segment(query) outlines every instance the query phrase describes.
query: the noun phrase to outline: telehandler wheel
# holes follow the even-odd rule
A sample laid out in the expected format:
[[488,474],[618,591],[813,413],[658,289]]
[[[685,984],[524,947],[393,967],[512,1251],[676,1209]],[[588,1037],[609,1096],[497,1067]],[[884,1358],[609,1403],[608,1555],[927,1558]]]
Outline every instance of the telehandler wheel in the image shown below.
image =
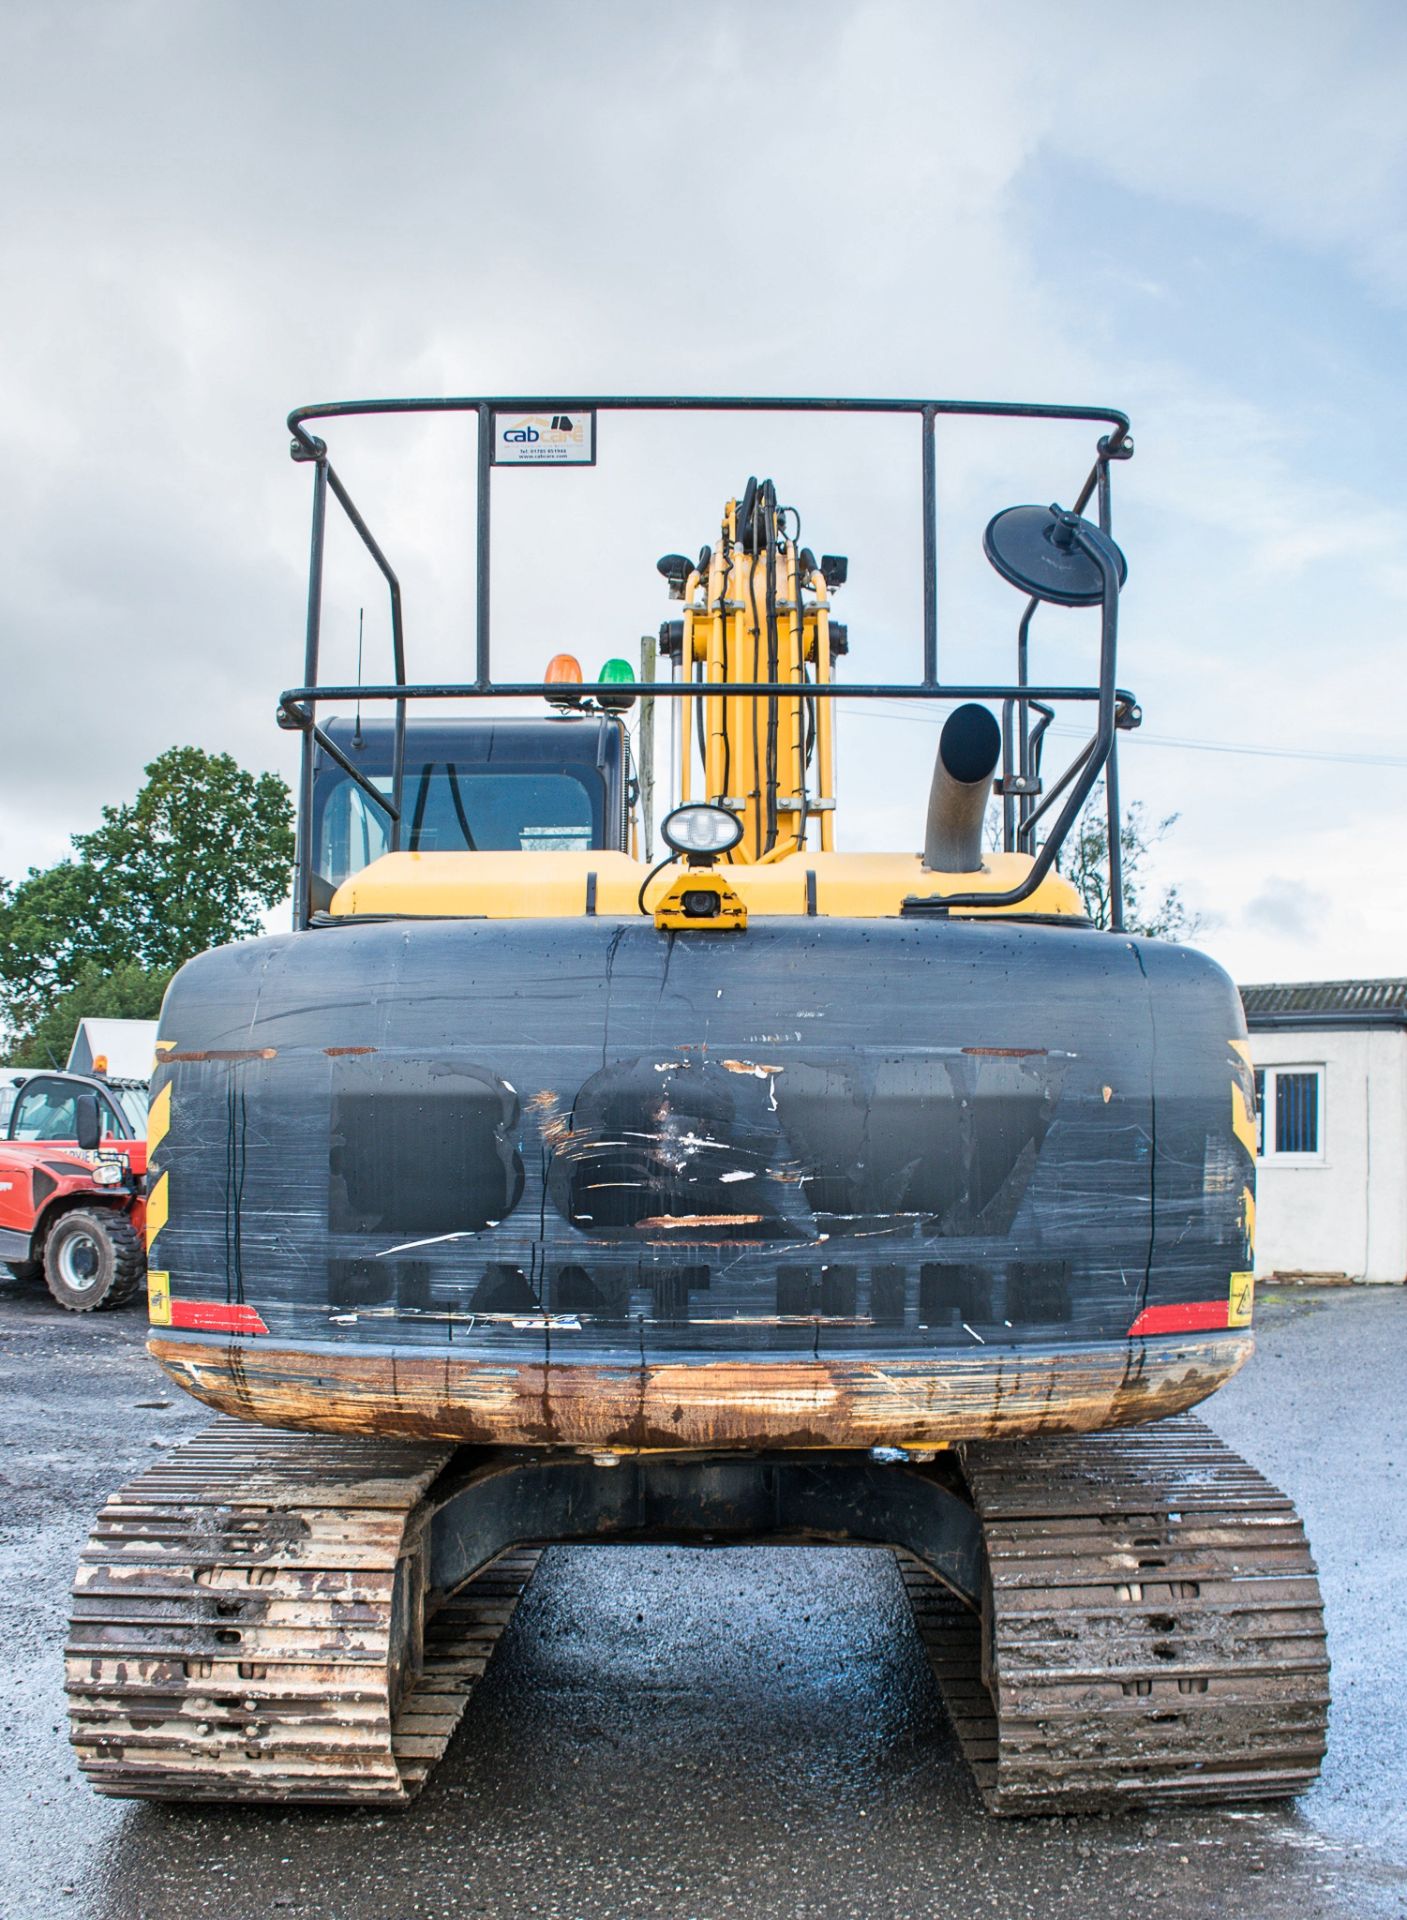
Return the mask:
[[126,1215],[113,1209],[79,1209],[64,1214],[49,1231],[44,1248],[44,1275],[49,1291],[59,1305],[69,1311],[82,1312],[119,1306],[129,1300],[140,1287],[145,1269],[145,1248]]

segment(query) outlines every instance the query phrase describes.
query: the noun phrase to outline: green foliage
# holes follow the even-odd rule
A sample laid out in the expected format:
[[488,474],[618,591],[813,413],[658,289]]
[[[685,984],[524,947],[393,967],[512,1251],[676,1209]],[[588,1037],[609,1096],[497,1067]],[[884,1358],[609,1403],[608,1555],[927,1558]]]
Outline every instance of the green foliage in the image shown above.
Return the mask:
[[32,1035],[61,998],[105,978],[166,978],[196,952],[259,932],[262,913],[286,894],[293,852],[292,803],[285,783],[274,774],[249,774],[230,755],[179,746],[164,753],[146,767],[147,779],[132,803],[104,806],[99,827],[73,838],[74,856],[0,889],[0,1006],[12,1030]]
[[92,962],[83,965],[76,983],[56,999],[34,1025],[11,1047],[8,1064],[27,1067],[64,1067],[80,1020],[85,1017],[155,1019],[159,1015],[162,998],[172,975],[169,970],[150,972],[133,963],[122,964],[109,974]]
[[149,969],[175,968],[199,951],[260,932],[263,912],[286,894],[294,849],[291,800],[285,783],[275,774],[251,775],[228,754],[211,755],[189,747],[170,749],[146,768],[148,779],[131,805],[102,808],[102,826],[73,840],[77,853],[105,882],[131,956]]
[[[1169,833],[1179,817],[1175,812],[1150,826],[1141,801],[1125,807],[1120,832],[1123,867],[1124,914],[1126,931],[1174,940],[1193,937],[1201,925],[1200,917],[1188,909],[1177,886],[1168,886],[1155,901],[1148,898],[1142,868],[1146,853]],[[1062,872],[1077,886],[1093,923],[1106,929],[1111,923],[1108,864],[1109,842],[1104,788],[1102,782],[1094,788],[1059,859]]]
[[45,870],[31,869],[29,876],[0,897],[0,998],[13,1026],[31,1022],[86,971],[102,973],[122,960],[120,932],[107,922],[107,889],[102,876],[85,863],[65,860]]

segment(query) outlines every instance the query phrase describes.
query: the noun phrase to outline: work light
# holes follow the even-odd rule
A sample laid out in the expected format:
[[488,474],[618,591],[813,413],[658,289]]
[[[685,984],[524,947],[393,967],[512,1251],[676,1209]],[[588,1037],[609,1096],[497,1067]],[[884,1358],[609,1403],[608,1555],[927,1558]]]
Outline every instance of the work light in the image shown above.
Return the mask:
[[728,851],[740,841],[743,831],[742,821],[724,807],[708,803],[685,804],[670,812],[661,823],[661,836],[672,851],[703,864]]

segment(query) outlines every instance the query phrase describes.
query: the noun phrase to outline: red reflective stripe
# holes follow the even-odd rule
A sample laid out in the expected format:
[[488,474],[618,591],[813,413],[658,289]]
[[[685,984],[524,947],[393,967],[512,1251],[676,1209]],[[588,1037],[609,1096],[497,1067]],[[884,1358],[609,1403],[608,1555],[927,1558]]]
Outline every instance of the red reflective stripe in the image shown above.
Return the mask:
[[170,1303],[170,1325],[174,1327],[210,1331],[267,1334],[268,1328],[256,1310],[248,1305],[181,1301],[173,1299]]
[[1146,1307],[1137,1317],[1129,1329],[1129,1337],[1148,1334],[1171,1333],[1224,1328],[1229,1325],[1229,1301],[1223,1300]]

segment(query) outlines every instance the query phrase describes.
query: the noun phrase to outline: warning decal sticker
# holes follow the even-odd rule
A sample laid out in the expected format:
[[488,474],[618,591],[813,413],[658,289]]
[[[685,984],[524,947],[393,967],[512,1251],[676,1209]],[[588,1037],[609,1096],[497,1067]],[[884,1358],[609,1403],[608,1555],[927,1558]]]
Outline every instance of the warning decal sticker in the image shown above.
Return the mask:
[[1232,1326],[1248,1326],[1252,1321],[1254,1293],[1254,1278],[1251,1272],[1232,1273],[1230,1280],[1227,1325]]

